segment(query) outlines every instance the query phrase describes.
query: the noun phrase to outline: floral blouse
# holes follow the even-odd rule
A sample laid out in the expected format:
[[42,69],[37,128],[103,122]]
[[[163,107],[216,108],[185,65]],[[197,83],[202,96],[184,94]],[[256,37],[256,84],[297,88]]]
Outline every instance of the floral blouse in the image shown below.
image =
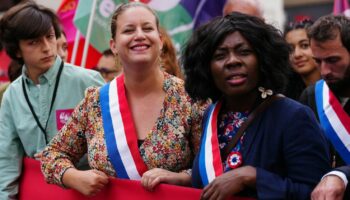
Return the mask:
[[[159,116],[154,125],[139,148],[139,152],[145,163],[148,169],[157,168],[161,168],[176,172],[190,168],[195,154],[198,151],[201,133],[201,126],[203,114],[209,102],[194,102],[185,91],[183,81],[164,72],[165,76],[163,88],[166,93],[165,99]],[[62,185],[61,179],[65,171],[70,168],[87,152],[88,156],[88,161],[91,168],[102,171],[110,176],[117,176],[109,158],[105,140],[104,133],[99,96],[99,88],[92,87],[87,89],[87,93],[84,99],[76,108],[73,113],[71,118],[58,134],[54,137],[50,143],[43,152],[42,161],[42,170],[47,182]]]
[[[233,138],[238,131],[241,126],[247,119],[249,113],[248,114],[248,111],[244,112],[231,112],[223,113],[220,118],[221,118],[220,121],[218,131],[218,138],[220,151],[223,151],[226,146]],[[239,141],[236,145],[231,151],[232,152],[240,152],[240,148],[244,138],[245,132],[241,137]],[[231,170],[231,169],[228,163],[228,159],[223,161],[224,172]]]

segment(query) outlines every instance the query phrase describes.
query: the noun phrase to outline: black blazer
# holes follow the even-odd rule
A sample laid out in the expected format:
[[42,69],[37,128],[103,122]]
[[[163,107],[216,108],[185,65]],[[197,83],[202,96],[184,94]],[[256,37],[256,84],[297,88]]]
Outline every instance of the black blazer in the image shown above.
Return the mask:
[[[245,191],[242,193],[251,193],[248,195],[260,199],[310,199],[310,194],[323,175],[329,171],[330,167],[330,159],[326,141],[321,128],[317,122],[310,108],[288,98],[283,98],[274,102],[262,113],[257,117],[247,129],[241,149],[243,160],[243,165],[249,165],[257,168],[256,191]],[[200,175],[197,155],[193,167],[192,175],[193,185],[199,188],[203,187]]]

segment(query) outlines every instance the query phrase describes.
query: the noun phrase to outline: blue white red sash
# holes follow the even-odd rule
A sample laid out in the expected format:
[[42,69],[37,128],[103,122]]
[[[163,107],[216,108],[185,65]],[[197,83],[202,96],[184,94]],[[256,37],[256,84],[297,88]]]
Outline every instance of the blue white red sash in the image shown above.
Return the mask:
[[122,75],[100,88],[100,100],[103,123],[103,125],[107,147],[108,155],[115,170],[118,178],[130,179],[135,180],[139,180],[144,172],[147,171],[147,167],[144,162],[139,152],[137,140],[137,136],[133,122],[132,116],[130,111],[125,92],[124,80],[124,76]]
[[222,160],[221,160],[219,144],[218,140],[217,127],[217,120],[218,116],[221,106],[221,101],[211,105],[208,109],[209,109],[205,118],[201,143],[201,147],[199,153],[198,165],[201,178],[204,187],[212,181],[218,176],[220,176],[223,172]]
[[321,80],[316,83],[315,88],[315,96],[318,114],[322,127],[325,129],[326,135],[332,143],[334,147],[342,158],[347,164],[350,164],[350,118],[344,110],[342,106],[330,89],[324,80]]

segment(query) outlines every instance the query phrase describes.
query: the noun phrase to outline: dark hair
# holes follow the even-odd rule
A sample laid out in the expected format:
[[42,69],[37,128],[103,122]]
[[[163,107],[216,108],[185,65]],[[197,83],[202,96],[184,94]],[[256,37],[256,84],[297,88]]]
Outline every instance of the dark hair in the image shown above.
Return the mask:
[[8,75],[10,82],[12,82],[18,78],[22,73],[22,66],[24,65],[22,65],[15,60],[12,60],[9,65],[8,68]]
[[111,24],[111,35],[114,40],[116,34],[117,22],[118,16],[122,14],[122,13],[130,8],[137,7],[142,7],[148,10],[155,16],[156,24],[156,25],[159,31],[159,19],[155,11],[145,4],[138,2],[131,2],[127,3],[124,3],[119,6],[115,11],[112,17]]
[[107,49],[103,51],[102,55],[105,56],[114,56],[114,55],[111,49]]
[[[303,77],[291,68],[289,69],[288,78],[288,84],[285,92],[284,95],[295,100],[299,100],[299,98],[301,94],[306,87],[305,83],[302,78]],[[284,35],[285,39],[287,35],[291,31],[299,29],[304,29],[306,33],[308,28],[315,22],[309,19],[305,19],[301,21],[291,22],[285,27]]]
[[59,38],[63,35],[66,39],[67,37],[66,32],[64,30],[60,25],[60,27],[61,32],[60,36],[56,37]]
[[338,16],[330,15],[325,15],[327,16],[320,17],[308,30],[308,36],[309,38],[317,41],[322,42],[335,39],[339,32],[343,46],[349,51],[350,51],[350,19],[343,15],[336,15]]
[[8,10],[3,16],[0,21],[0,40],[9,56],[14,60],[18,61],[21,64],[23,64],[23,59],[16,56],[19,50],[19,40],[31,39],[35,38],[40,37],[46,34],[50,31],[51,26],[53,26],[55,33],[56,38],[59,38],[61,33],[59,22],[57,17],[55,13],[51,10],[45,7],[38,5],[31,1],[22,3],[15,6]]
[[186,79],[185,83],[185,87],[190,96],[195,99],[205,99],[210,98],[215,101],[220,98],[222,94],[215,84],[211,73],[210,64],[214,53],[217,48],[228,35],[237,31],[250,43],[257,57],[259,67],[260,79],[258,85],[271,89],[275,92],[283,92],[286,85],[286,74],[289,67],[290,67],[289,56],[291,49],[282,36],[281,32],[272,26],[265,23],[262,19],[237,12],[234,12],[224,17],[218,17],[194,31],[184,50],[182,57],[183,67],[184,65]]
[[308,19],[303,19],[305,20],[293,22],[289,22],[287,26],[285,27],[284,36],[286,36],[288,32],[293,31],[291,30],[301,29],[305,29],[305,30],[311,26],[314,22],[312,20]]

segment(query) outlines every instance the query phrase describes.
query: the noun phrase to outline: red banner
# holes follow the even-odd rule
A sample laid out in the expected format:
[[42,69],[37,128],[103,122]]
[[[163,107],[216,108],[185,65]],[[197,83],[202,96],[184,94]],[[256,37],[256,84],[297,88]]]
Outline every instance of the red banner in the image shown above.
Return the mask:
[[8,74],[7,75],[8,70],[8,66],[9,66],[11,60],[7,54],[6,54],[5,50],[1,50],[3,51],[0,51],[0,85],[2,82],[6,82],[9,81]]
[[[47,184],[44,180],[44,178],[40,170],[40,163],[34,159],[24,158],[23,169],[20,183],[19,200],[48,200],[46,199],[55,200],[93,200],[126,199],[137,199],[150,200],[165,199],[169,200],[190,199],[200,199],[201,190],[185,187],[164,184],[160,184],[155,190],[154,192],[149,192],[142,187],[139,181],[135,181],[111,178],[109,184],[100,193],[93,197],[87,197],[74,190],[68,189],[64,189],[58,186]],[[248,198],[231,198],[231,200],[248,200]]]

